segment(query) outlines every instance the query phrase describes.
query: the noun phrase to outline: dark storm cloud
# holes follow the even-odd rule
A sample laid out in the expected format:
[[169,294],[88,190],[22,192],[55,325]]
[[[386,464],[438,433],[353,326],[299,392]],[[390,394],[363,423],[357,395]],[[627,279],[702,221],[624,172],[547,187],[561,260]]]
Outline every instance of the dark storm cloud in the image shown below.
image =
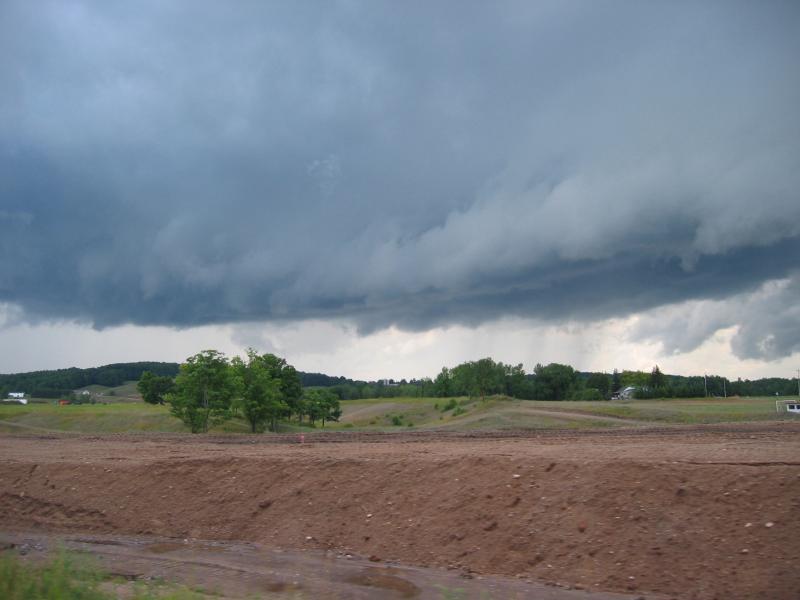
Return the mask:
[[[127,322],[184,326],[214,322],[340,317],[355,320],[364,332],[393,324],[416,330],[447,323],[473,324],[509,314],[549,319],[600,319],[693,299],[725,299],[790,275],[800,262],[800,69],[800,14],[795,3],[467,3],[364,3],[70,2],[3,2],[0,16],[0,300],[21,306],[27,319],[80,319],[101,327]],[[799,327],[797,312],[780,311],[786,330]],[[769,359],[797,348],[775,343]]]

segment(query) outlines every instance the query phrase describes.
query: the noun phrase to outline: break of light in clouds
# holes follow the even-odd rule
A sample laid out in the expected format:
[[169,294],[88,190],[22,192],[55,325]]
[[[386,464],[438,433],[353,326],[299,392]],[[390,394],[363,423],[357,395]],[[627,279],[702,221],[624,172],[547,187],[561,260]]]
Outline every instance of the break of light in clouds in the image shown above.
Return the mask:
[[654,361],[675,372],[713,371],[733,375],[778,374],[798,352],[800,271],[800,9],[796,2],[436,2],[361,2],[289,3],[6,1],[0,5],[0,292],[8,317],[0,333],[0,371],[137,359],[180,359],[206,346],[237,352],[248,338],[288,356],[299,368],[361,377],[429,375],[443,365],[488,355],[510,362],[564,361],[582,368],[649,368]]

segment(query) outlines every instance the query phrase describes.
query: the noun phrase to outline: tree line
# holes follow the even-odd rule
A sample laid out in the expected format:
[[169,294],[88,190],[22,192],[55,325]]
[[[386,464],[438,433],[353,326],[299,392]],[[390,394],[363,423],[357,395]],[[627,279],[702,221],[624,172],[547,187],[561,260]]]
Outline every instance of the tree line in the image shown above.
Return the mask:
[[650,371],[629,370],[606,372],[581,372],[564,363],[537,364],[530,374],[525,371],[522,364],[513,365],[495,361],[488,357],[475,361],[468,361],[451,368],[444,367],[434,379],[427,378],[412,380],[374,382],[352,381],[338,382],[328,387],[342,400],[366,398],[397,397],[455,397],[464,396],[483,397],[494,394],[501,394],[520,399],[539,400],[599,400],[608,399],[628,387],[634,388],[633,396],[639,398],[693,398],[707,396],[755,396],[794,395],[798,393],[797,380],[785,378],[764,378],[752,380],[732,380],[716,375],[685,376],[664,374],[657,365]]
[[207,350],[191,356],[181,365],[175,379],[145,371],[136,385],[145,401],[154,404],[168,404],[172,414],[183,421],[193,433],[207,432],[209,428],[236,417],[242,417],[249,424],[251,432],[277,431],[279,422],[296,418],[300,424],[306,419],[312,426],[319,420],[323,426],[330,420],[336,421],[341,415],[339,398],[329,390],[323,389],[304,390],[297,370],[283,359],[273,354],[260,354],[249,348],[244,359],[237,356],[230,359],[216,350]]
[[[436,377],[405,380],[364,381],[315,373],[296,372],[303,388],[323,389],[332,393],[340,400],[376,398],[481,395],[480,387],[521,399],[598,399],[598,395],[607,398],[628,386],[635,387],[637,396],[642,398],[671,397],[682,398],[725,395],[756,396],[797,395],[797,380],[785,378],[738,379],[732,380],[714,375],[681,376],[658,373],[655,380],[652,372],[626,370],[609,373],[581,372],[568,365],[556,363],[536,366],[532,373],[526,373],[521,365],[507,365],[487,358],[444,369]],[[117,363],[88,369],[73,368],[0,375],[0,398],[11,392],[24,392],[30,396],[44,398],[69,398],[74,390],[94,384],[115,387],[125,382],[139,380],[144,372],[171,380],[178,374],[180,365],[176,363],[154,362]]]

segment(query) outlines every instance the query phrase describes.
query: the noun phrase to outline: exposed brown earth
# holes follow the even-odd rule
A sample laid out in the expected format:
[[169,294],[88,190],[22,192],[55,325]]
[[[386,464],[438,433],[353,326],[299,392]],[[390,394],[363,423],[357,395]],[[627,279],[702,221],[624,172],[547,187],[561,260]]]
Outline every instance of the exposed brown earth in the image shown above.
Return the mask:
[[788,423],[746,426],[621,433],[563,433],[505,438],[494,436],[362,437],[384,443],[346,442],[332,444],[309,435],[310,443],[265,443],[267,438],[216,438],[169,435],[94,436],[0,435],[0,526],[4,531],[29,530],[248,541],[274,548],[342,552],[422,566],[447,567],[483,574],[516,576],[586,588],[681,598],[800,598],[800,427]]

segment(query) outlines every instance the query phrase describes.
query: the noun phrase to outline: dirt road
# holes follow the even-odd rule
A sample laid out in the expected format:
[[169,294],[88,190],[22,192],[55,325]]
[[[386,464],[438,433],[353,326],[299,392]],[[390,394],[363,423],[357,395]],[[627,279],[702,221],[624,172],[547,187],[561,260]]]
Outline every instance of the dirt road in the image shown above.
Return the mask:
[[796,425],[753,426],[607,434],[564,433],[522,437],[430,437],[374,438],[382,443],[352,442],[275,444],[256,438],[212,438],[170,435],[108,436],[0,435],[0,529],[5,532],[67,532],[76,535],[147,536],[259,544],[266,548],[373,558],[378,567],[389,561],[420,567],[446,568],[482,576],[505,576],[595,590],[685,598],[797,598],[800,594],[800,519],[800,429]]

